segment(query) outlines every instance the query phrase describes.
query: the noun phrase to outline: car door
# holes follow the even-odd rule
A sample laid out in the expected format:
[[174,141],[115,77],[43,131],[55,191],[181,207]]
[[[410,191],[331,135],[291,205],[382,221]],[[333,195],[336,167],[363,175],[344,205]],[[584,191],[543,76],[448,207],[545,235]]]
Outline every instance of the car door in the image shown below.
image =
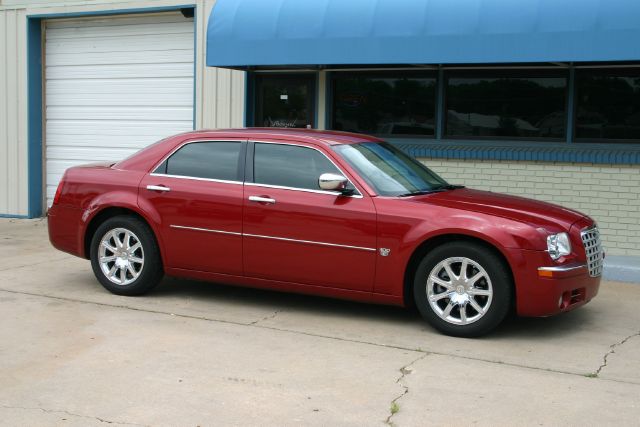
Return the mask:
[[140,204],[150,206],[160,217],[162,239],[167,267],[237,275],[242,275],[242,220],[243,176],[246,142],[238,140],[219,141],[191,141],[182,145],[141,181],[139,193]]
[[243,227],[244,231],[244,266],[245,276],[313,285],[371,292],[375,274],[376,246],[376,215],[373,203],[370,197],[357,189],[353,195],[346,196],[336,192],[319,190],[318,179],[322,173],[336,173],[344,175],[320,148],[307,144],[296,144],[273,142],[250,142],[248,156],[254,162],[249,162],[244,195]]

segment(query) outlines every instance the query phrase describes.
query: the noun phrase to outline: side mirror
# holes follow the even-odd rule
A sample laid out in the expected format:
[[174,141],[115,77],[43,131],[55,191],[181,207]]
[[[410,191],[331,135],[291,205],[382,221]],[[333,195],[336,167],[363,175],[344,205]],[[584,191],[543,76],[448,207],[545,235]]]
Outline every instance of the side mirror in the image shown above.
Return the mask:
[[319,186],[322,190],[329,191],[335,191],[340,192],[344,194],[348,194],[352,191],[347,189],[348,182],[347,178],[341,175],[332,173],[325,173],[319,176],[318,182]]

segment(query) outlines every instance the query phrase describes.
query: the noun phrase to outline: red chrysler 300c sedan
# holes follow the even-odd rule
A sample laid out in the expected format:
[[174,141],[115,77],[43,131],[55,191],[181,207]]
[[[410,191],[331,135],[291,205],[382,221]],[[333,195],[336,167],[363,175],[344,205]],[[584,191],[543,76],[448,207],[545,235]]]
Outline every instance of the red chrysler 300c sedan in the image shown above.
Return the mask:
[[521,316],[547,316],[571,310],[591,300],[598,292],[604,257],[595,222],[583,214],[551,204],[451,185],[420,163],[375,137],[347,133],[280,129],[245,129],[191,132],[167,138],[118,163],[98,164],[69,168],[60,183],[48,214],[50,240],[56,248],[90,260],[95,274],[105,289],[120,295],[139,295],[157,285],[163,274],[249,286],[396,305],[415,304],[425,319],[441,332],[458,336],[478,336],[497,326],[513,308]]

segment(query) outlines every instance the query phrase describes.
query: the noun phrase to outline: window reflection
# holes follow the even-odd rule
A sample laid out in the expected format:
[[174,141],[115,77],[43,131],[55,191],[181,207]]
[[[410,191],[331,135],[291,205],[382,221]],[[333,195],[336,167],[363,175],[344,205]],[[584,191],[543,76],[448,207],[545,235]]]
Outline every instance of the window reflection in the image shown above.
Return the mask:
[[585,70],[578,70],[577,75],[576,126],[575,130],[577,138],[594,139],[640,139],[640,70],[601,70],[597,71]]
[[333,81],[333,114],[332,129],[380,135],[408,135],[433,136],[435,132],[435,77],[427,76],[422,73],[397,72],[382,74],[336,74]]
[[563,77],[452,77],[448,79],[446,90],[446,136],[496,137],[564,138],[566,130],[566,117],[565,96],[567,79]]
[[314,76],[288,75],[261,75],[256,77],[256,84],[258,96],[255,126],[268,127],[301,128],[313,126],[314,112],[313,104],[314,96]]

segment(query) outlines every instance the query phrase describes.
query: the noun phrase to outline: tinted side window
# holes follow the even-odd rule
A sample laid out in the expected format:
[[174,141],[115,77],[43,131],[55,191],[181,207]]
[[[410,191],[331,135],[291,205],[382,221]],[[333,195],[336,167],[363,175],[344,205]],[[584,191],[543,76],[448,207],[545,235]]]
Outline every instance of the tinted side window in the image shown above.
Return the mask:
[[566,95],[567,79],[563,76],[548,77],[544,76],[479,76],[449,77],[446,89],[446,136],[485,137],[564,138],[566,129]]
[[407,72],[395,72],[393,73],[365,73],[349,74],[335,73],[333,81],[333,129],[382,135],[418,135],[422,137],[434,135],[436,81],[435,77],[422,72],[417,73]]
[[[235,181],[238,180],[238,164],[241,148],[241,142],[199,142],[185,145],[170,157],[155,171],[172,175],[212,179],[229,180]],[[162,171],[163,167],[166,168],[166,172]]]
[[314,149],[298,146],[255,143],[254,177],[255,183],[292,187],[297,188],[319,190],[318,179],[322,173],[341,173],[323,154]]
[[628,69],[595,70],[579,70],[577,77],[576,120],[575,129],[577,138],[604,140],[612,139],[631,140],[640,140],[640,73],[636,70]]

